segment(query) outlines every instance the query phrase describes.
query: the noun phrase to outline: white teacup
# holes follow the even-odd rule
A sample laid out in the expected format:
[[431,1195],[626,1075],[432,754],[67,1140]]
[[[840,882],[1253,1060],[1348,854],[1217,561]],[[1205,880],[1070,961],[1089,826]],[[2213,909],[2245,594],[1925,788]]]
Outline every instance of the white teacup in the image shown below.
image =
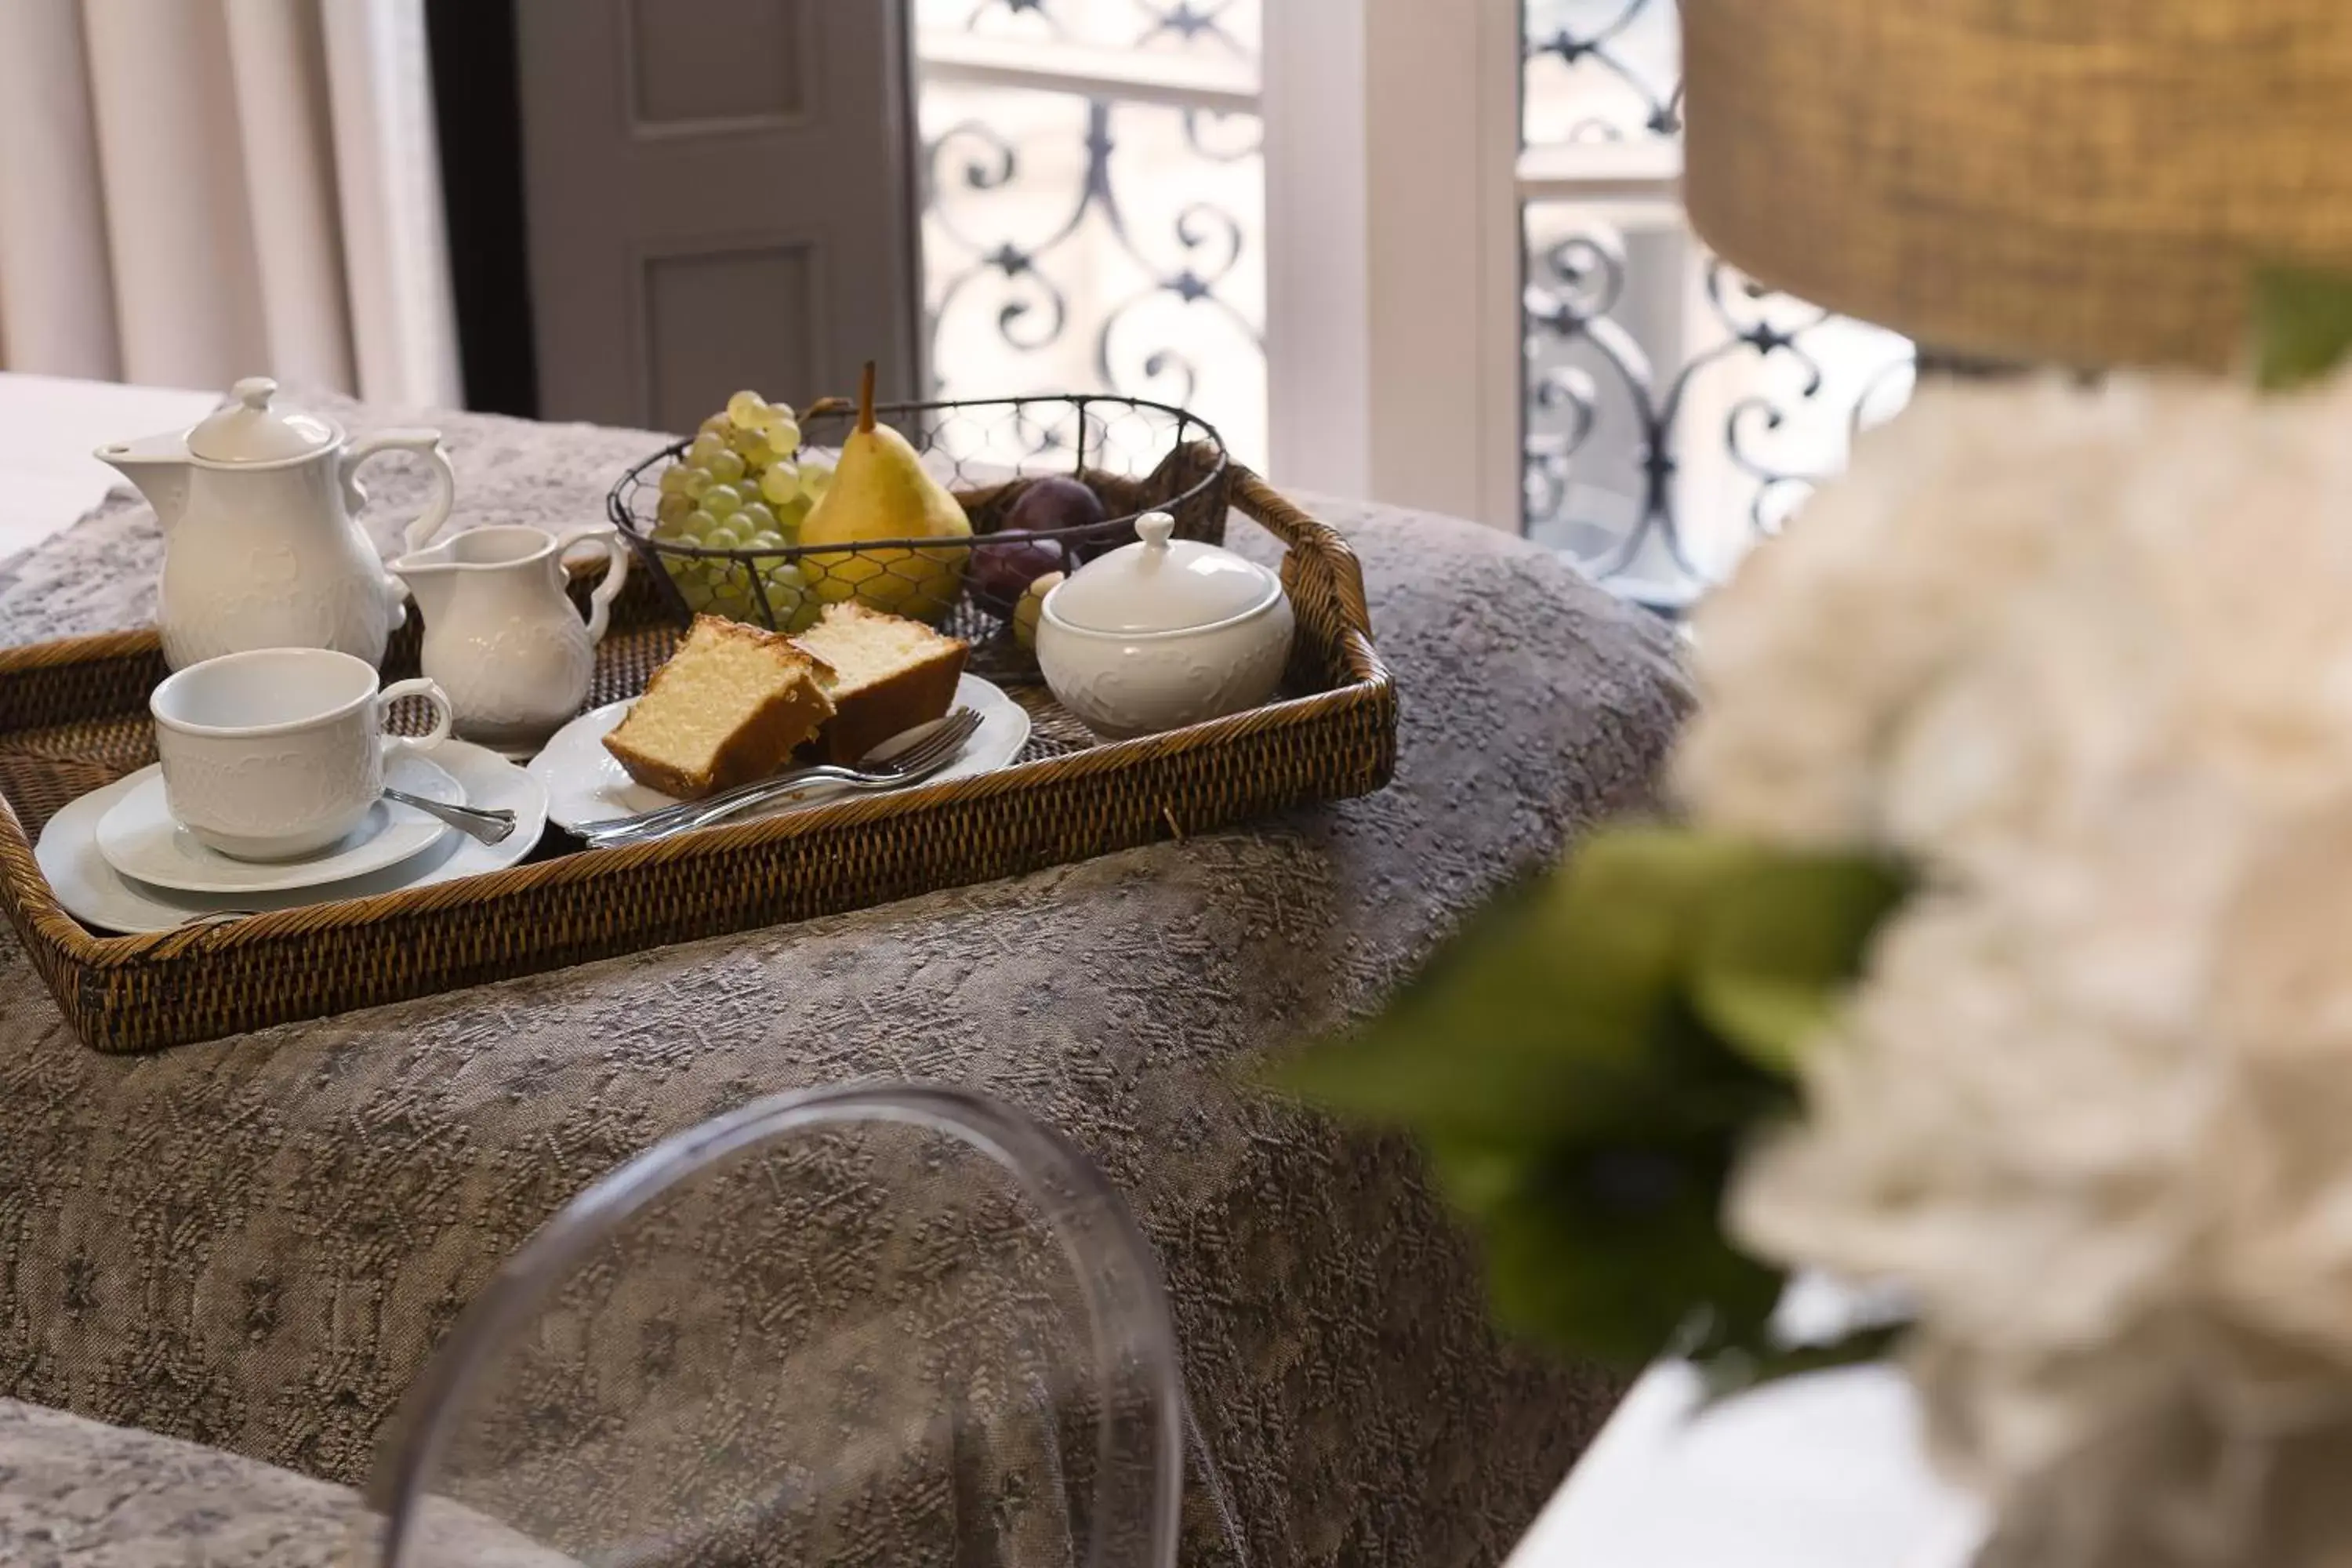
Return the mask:
[[[174,818],[205,844],[225,855],[272,861],[300,857],[331,846],[359,826],[382,792],[384,757],[394,751],[431,751],[449,736],[453,715],[448,697],[430,679],[405,680],[380,689],[377,670],[359,658],[332,649],[263,648],[209,658],[180,670],[153,689],[150,704],[169,809]],[[414,739],[384,736],[382,718],[390,702],[405,696],[422,696],[436,710],[432,731]]]

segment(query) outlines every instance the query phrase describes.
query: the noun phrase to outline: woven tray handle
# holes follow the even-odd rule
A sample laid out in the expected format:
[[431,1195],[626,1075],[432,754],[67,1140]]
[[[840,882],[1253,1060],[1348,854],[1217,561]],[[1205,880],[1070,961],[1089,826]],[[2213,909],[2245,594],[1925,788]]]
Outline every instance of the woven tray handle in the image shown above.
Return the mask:
[[1281,540],[1287,549],[1281,577],[1297,613],[1340,634],[1323,642],[1340,655],[1339,665],[1321,673],[1332,684],[1384,676],[1384,667],[1373,648],[1371,625],[1360,566],[1352,549],[1336,530],[1295,506],[1252,469],[1235,463],[1230,473],[1230,503]]

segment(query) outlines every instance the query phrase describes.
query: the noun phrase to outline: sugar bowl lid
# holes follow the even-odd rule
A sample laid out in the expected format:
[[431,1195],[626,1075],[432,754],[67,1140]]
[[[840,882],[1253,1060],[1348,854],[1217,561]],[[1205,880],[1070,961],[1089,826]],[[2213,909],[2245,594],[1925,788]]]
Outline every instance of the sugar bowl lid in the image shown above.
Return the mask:
[[280,415],[269,406],[278,384],[269,377],[250,377],[239,381],[230,389],[234,402],[200,422],[189,433],[186,443],[191,455],[205,461],[231,464],[278,462],[311,455],[336,444],[340,437],[332,426],[310,414]]
[[1117,549],[1077,571],[1048,595],[1044,613],[1080,631],[1131,635],[1192,630],[1230,620],[1259,609],[1281,594],[1279,580],[1271,572],[1230,551],[1202,542],[1173,539],[1174,519],[1165,511],[1143,513],[1135,523],[1139,542]]

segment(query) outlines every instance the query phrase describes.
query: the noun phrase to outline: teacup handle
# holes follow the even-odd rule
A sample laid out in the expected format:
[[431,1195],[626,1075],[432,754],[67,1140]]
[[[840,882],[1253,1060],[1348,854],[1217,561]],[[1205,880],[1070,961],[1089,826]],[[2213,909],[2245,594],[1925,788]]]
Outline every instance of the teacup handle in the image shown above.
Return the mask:
[[420,753],[433,751],[450,737],[454,721],[454,710],[449,697],[437,683],[428,679],[418,678],[401,681],[381,689],[376,700],[379,726],[394,701],[409,696],[422,697],[434,707],[436,715],[433,728],[423,737],[384,735],[383,740],[385,757],[406,752]]
[[630,569],[630,552],[611,524],[602,524],[575,529],[558,537],[558,560],[575,544],[593,540],[604,551],[607,564],[604,576],[591,596],[586,629],[592,645],[601,641],[609,627],[611,605],[625,585]]
[[434,492],[425,510],[402,531],[406,551],[420,550],[439,531],[451,515],[456,497],[456,474],[439,431],[426,428],[389,429],[353,440],[341,457],[340,472],[347,505],[355,511],[365,503],[366,493],[356,479],[356,470],[362,463],[382,452],[394,450],[413,452],[426,458],[433,470]]

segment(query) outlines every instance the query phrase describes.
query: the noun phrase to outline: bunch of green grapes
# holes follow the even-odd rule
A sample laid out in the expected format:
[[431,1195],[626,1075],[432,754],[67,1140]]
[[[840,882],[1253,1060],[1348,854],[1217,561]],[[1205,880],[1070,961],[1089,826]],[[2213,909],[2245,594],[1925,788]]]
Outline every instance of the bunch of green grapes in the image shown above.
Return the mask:
[[[782,551],[799,542],[800,525],[831,480],[831,468],[800,452],[801,432],[791,406],[768,403],[756,392],[741,390],[730,398],[724,410],[706,419],[680,461],[665,469],[659,480],[656,540],[732,551]],[[720,557],[665,556],[667,567],[691,610],[746,620],[758,620],[753,594],[761,595],[777,627],[798,631],[814,621],[819,606],[799,567],[780,555],[764,561],[755,554],[751,561]]]

